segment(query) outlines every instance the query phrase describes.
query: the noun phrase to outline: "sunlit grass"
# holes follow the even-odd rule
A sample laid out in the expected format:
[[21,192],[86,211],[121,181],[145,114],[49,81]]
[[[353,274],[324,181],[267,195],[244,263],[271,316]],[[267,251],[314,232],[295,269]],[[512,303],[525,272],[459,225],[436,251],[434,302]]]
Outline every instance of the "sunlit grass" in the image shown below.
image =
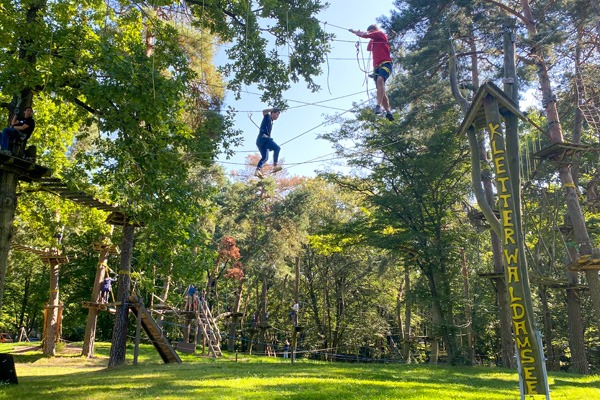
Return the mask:
[[[98,399],[107,400],[130,399],[166,399],[199,398],[204,400],[245,399],[267,400],[276,399],[320,400],[388,399],[437,400],[460,399],[495,400],[520,399],[517,371],[499,368],[404,364],[364,364],[334,363],[300,360],[293,364],[287,360],[225,353],[224,359],[215,360],[199,355],[182,355],[182,365],[163,364],[151,345],[141,347],[138,366],[132,365],[133,349],[129,346],[126,365],[107,370],[109,344],[99,342],[96,346],[97,358],[91,359],[82,357],[72,348],[59,356],[51,358],[42,357],[40,350],[7,344],[0,345],[0,352],[12,353],[15,358],[19,384],[0,387],[0,399]],[[552,373],[549,378],[552,399],[600,399],[600,377],[575,375],[563,373]]]

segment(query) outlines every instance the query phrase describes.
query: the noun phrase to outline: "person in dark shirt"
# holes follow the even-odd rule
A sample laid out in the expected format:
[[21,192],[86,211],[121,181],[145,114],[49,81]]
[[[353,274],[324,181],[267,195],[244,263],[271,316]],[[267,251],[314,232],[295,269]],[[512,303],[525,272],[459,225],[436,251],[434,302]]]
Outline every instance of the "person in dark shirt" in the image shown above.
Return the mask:
[[0,151],[6,153],[10,153],[9,145],[11,141],[18,140],[27,141],[31,135],[35,127],[35,122],[33,118],[33,111],[31,107],[27,107],[24,111],[24,115],[20,118],[16,113],[13,117],[11,121],[10,127],[3,129],[0,138]]
[[100,302],[103,304],[107,304],[109,299],[109,293],[112,289],[112,282],[116,281],[117,279],[116,278],[112,278],[108,276],[102,281],[101,286],[100,293],[101,291]]
[[260,127],[256,143],[261,155],[261,159],[259,161],[254,175],[263,179],[262,167],[268,159],[268,152],[273,150],[273,167],[272,172],[274,173],[283,169],[278,165],[278,160],[280,148],[271,137],[272,123],[277,120],[281,112],[278,108],[263,109],[263,120]]
[[285,358],[287,359],[289,355],[290,344],[288,340],[286,338],[286,340],[283,347],[283,358]]
[[187,298],[186,301],[186,311],[196,311],[198,303],[197,290],[193,284],[191,284],[186,290],[185,294]]

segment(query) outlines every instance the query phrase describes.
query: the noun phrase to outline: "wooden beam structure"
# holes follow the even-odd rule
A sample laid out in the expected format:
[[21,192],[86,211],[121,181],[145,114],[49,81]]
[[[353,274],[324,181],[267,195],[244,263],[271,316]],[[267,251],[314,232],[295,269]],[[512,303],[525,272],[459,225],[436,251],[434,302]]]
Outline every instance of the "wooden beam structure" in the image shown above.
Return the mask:
[[46,167],[36,164],[34,160],[21,158],[10,154],[0,153],[0,171],[4,171],[15,174],[18,180],[26,181],[27,182],[38,181],[43,178],[51,175],[52,170]]

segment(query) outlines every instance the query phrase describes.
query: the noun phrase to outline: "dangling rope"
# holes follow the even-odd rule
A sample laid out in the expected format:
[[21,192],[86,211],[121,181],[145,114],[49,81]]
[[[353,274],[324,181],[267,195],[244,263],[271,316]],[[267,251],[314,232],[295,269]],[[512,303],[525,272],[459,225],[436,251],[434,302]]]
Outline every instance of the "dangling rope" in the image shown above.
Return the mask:
[[[368,72],[367,70],[363,68],[364,64],[364,56],[362,53],[362,49],[360,40],[358,41],[357,41],[355,45],[356,49],[356,57],[359,68],[363,73],[367,74]],[[359,58],[359,52],[363,60],[363,65],[362,67]]]
[[[366,92],[368,97],[369,87],[369,79],[368,72],[364,57],[360,40],[358,40],[355,45],[356,47],[356,55],[357,61],[359,68],[365,75],[365,80],[364,84],[366,85]],[[363,66],[360,65],[359,56],[359,50],[363,61]],[[369,60],[367,61],[370,61],[370,53],[369,56]]]

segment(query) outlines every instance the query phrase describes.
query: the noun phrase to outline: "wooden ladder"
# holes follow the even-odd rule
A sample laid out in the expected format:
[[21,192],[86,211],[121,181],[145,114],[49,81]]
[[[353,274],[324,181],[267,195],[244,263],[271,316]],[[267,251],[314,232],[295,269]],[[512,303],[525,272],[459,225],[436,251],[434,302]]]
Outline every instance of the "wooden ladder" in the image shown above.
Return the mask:
[[205,300],[199,300],[198,321],[198,325],[202,328],[203,335],[207,342],[211,355],[216,358],[222,356],[220,345],[220,341],[221,335],[218,327],[215,322],[211,312]]

